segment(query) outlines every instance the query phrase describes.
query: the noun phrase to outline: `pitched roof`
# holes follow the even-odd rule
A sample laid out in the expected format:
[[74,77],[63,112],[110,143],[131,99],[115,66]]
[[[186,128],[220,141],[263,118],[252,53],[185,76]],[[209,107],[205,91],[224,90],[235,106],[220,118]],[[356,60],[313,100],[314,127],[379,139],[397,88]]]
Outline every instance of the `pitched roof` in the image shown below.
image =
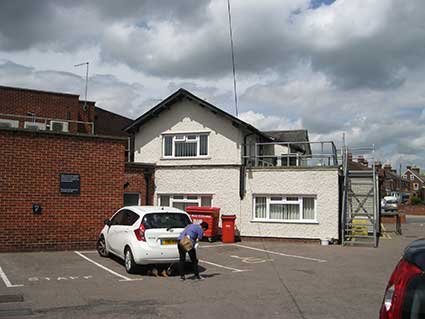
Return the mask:
[[349,172],[350,171],[372,171],[372,168],[369,167],[357,162],[352,161],[348,161]]
[[[309,142],[308,131],[306,130],[275,130],[273,131],[264,131],[262,132],[271,137],[274,141],[279,142]],[[307,154],[311,154],[311,147],[309,143],[304,144],[292,144],[291,146]]]
[[94,121],[95,125],[95,134],[115,136],[121,136],[125,137],[130,135],[122,130],[123,128],[131,124],[133,120],[123,116],[106,110],[99,107],[95,107],[95,117]]
[[272,140],[272,138],[251,125],[226,112],[206,101],[194,95],[188,91],[182,88],[179,89],[179,90],[169,96],[154,107],[135,120],[131,124],[124,128],[124,131],[129,132],[129,133],[140,127],[142,125],[149,120],[157,116],[159,113],[168,108],[177,101],[179,101],[185,98],[194,102],[216,114],[220,114],[222,116],[227,118],[232,121],[234,125],[240,126],[246,129],[263,137],[268,141]]
[[411,170],[410,169],[406,169],[404,173],[402,174],[405,175],[408,171],[422,182],[422,183],[425,183],[424,181],[425,181],[425,179],[423,179],[423,178],[419,176]]

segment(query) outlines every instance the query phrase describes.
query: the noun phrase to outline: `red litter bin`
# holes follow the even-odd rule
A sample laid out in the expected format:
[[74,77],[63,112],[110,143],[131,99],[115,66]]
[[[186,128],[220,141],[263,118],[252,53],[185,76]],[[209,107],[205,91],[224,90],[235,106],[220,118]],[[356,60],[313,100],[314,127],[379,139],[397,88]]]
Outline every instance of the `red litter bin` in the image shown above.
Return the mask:
[[218,236],[218,228],[219,222],[220,208],[216,207],[187,206],[185,211],[191,216],[193,223],[198,224],[205,221],[208,225],[208,229],[204,233],[204,237],[208,239],[209,243]]
[[234,243],[235,241],[235,222],[236,216],[234,215],[222,215],[222,242],[225,243]]

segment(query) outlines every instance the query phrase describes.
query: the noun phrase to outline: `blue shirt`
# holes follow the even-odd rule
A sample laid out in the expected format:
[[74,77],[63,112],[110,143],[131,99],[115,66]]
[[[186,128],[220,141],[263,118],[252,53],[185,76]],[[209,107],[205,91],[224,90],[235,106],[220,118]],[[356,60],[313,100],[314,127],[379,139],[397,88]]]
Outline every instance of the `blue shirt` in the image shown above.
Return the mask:
[[200,225],[196,224],[189,224],[189,225],[185,227],[185,228],[180,234],[178,238],[178,240],[180,240],[185,236],[189,236],[194,246],[195,244],[197,239],[200,240],[203,238],[203,230]]

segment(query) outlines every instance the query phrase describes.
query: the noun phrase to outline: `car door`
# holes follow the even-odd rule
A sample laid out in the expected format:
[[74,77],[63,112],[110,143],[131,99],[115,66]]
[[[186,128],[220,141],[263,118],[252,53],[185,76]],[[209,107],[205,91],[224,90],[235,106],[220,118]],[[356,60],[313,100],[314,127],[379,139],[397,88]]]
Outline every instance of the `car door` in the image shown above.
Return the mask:
[[115,214],[111,220],[111,224],[109,228],[107,239],[109,245],[109,249],[115,254],[120,255],[118,256],[123,256],[123,252],[120,249],[120,242],[123,240],[119,239],[124,235],[122,234],[123,230],[123,223],[125,222],[126,214],[125,210],[121,210]]
[[124,254],[124,250],[125,246],[129,243],[131,236],[135,236],[132,226],[139,217],[139,215],[127,209],[122,211],[123,215],[121,217],[121,221],[119,227],[116,231],[117,232],[116,241],[117,254]]

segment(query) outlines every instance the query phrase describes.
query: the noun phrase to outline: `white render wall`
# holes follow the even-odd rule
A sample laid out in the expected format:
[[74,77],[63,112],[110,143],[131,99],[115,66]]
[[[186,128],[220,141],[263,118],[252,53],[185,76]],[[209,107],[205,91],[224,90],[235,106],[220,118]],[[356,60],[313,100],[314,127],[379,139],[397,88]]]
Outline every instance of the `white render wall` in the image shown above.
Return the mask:
[[[236,223],[237,229],[241,236],[270,237],[315,239],[325,239],[338,238],[338,220],[339,214],[338,199],[338,172],[337,168],[319,169],[312,168],[302,169],[270,169],[264,168],[247,170],[246,179],[246,197],[241,201],[239,195],[239,182],[240,172],[238,167],[203,167],[158,167],[155,174],[155,182],[156,186],[155,201],[157,205],[158,194],[213,194],[213,206],[220,207],[222,213],[233,214],[237,216]],[[284,195],[312,195],[316,196],[317,223],[313,224],[301,223],[292,223],[262,222],[252,221],[253,211],[253,194]]]
[[[246,191],[246,195],[242,203],[238,225],[241,235],[246,236],[271,237],[297,238],[316,239],[325,239],[338,238],[339,199],[338,172],[338,168],[326,168],[318,169],[314,168],[298,169],[272,169],[263,168],[247,170]],[[253,217],[253,197],[255,194],[262,195],[312,195],[316,196],[317,224],[299,223],[290,223],[262,222],[252,221]]]
[[212,205],[221,208],[221,213],[235,214],[239,216],[240,208],[239,185],[239,176],[240,172],[238,167],[213,167],[209,168],[205,167],[192,167],[194,168],[184,167],[180,168],[176,167],[157,167],[155,174],[155,182],[156,186],[155,195],[155,203],[158,204],[158,194],[211,194],[213,197]]
[[[158,165],[197,165],[220,164],[241,164],[241,145],[243,142],[243,135],[248,133],[241,129],[232,125],[232,121],[219,114],[214,114],[208,109],[200,106],[191,101],[185,99],[170,106],[170,108],[159,113],[158,117],[150,120],[141,126],[140,130],[135,134],[135,162],[154,163]],[[204,133],[209,131],[208,145],[209,157],[205,159],[163,159],[162,142],[162,134],[167,133]]]

